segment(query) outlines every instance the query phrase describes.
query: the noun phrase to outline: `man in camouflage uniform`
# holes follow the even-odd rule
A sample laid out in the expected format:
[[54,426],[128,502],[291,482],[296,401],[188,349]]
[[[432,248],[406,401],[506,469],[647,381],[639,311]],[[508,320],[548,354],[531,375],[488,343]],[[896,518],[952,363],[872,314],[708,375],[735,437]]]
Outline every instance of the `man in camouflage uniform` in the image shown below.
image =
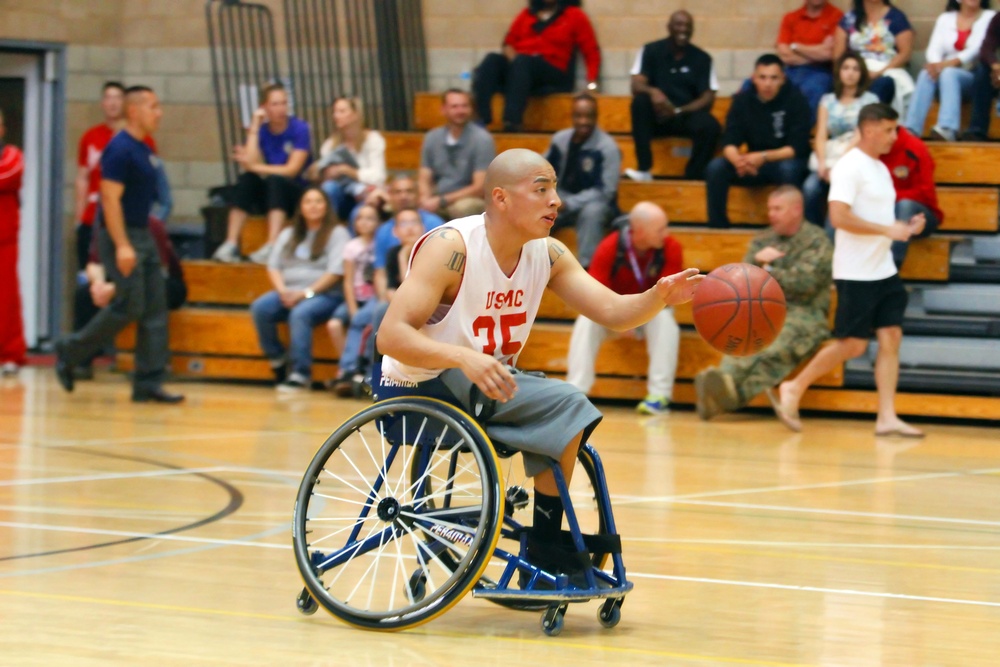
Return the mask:
[[[833,246],[820,226],[804,223],[802,194],[795,186],[785,185],[775,190],[768,199],[769,230],[760,234],[753,239],[743,261],[760,266],[769,271],[783,288],[787,302],[787,314],[784,326],[777,339],[764,352],[748,357],[724,357],[720,367],[707,369],[696,375],[697,409],[700,418],[707,420],[718,414],[739,409],[761,392],[770,390],[781,382],[803,359],[808,358],[829,335],[827,316],[830,303]],[[780,419],[782,413],[775,410]]]

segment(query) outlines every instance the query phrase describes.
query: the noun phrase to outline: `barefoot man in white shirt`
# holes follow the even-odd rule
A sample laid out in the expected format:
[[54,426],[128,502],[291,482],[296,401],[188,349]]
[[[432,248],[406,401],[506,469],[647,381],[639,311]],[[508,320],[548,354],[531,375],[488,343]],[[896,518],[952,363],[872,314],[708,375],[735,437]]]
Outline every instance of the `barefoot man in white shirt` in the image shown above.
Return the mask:
[[906,221],[895,220],[894,211],[895,193],[890,173],[878,157],[889,151],[896,139],[898,114],[887,104],[871,104],[862,108],[858,120],[860,143],[842,158],[832,171],[829,198],[829,215],[836,232],[833,260],[833,275],[838,295],[834,332],[835,343],[823,348],[797,377],[780,384],[779,418],[795,432],[801,429],[798,413],[800,399],[812,382],[844,362],[865,353],[873,333],[878,341],[875,375],[878,396],[878,411],[874,433],[880,436],[923,437],[923,432],[899,419],[894,408],[899,371],[899,352],[902,336],[902,323],[908,297],[892,258],[891,245],[893,241],[905,241],[921,232],[926,221],[921,213]]

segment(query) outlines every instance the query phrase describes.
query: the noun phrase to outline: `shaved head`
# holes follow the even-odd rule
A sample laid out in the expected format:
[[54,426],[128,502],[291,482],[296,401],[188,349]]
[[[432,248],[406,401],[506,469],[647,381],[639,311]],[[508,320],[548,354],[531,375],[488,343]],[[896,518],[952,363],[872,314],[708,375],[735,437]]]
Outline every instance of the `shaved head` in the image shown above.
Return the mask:
[[668,218],[664,210],[655,203],[647,201],[641,201],[632,208],[629,214],[629,226],[631,227],[633,243],[638,250],[647,250],[655,248],[662,248],[668,224]]
[[492,161],[487,170],[485,180],[485,190],[488,195],[495,187],[509,188],[524,178],[530,171],[552,167],[547,160],[537,153],[526,149],[510,149],[500,154]]

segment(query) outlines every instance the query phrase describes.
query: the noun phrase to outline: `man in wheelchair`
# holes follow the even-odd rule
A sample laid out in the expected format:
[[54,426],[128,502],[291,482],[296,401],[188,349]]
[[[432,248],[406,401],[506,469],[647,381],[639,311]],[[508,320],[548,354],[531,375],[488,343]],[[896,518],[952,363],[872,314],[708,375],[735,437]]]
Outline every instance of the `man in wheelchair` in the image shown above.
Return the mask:
[[486,213],[452,221],[422,236],[411,254],[409,272],[392,301],[377,334],[377,349],[383,356],[380,377],[372,378],[375,400],[416,394],[440,398],[457,405],[482,423],[489,437],[523,453],[526,474],[534,478],[535,500],[528,559],[539,566],[551,560],[545,546],[559,544],[564,508],[549,460],[557,460],[567,484],[572,474],[579,449],[603,417],[582,392],[565,382],[515,371],[517,357],[527,340],[546,286],[580,314],[612,330],[630,330],[649,321],[664,308],[689,301],[702,278],[697,269],[689,269],[662,279],[644,293],[620,296],[589,275],[563,243],[548,236],[561,206],[553,167],[535,152],[513,148],[496,157],[486,172]]

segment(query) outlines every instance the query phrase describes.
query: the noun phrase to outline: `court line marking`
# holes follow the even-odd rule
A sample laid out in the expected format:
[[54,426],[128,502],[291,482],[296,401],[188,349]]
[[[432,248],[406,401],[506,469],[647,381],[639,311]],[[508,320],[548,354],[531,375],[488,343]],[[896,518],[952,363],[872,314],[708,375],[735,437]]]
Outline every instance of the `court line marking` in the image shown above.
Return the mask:
[[1000,550],[1000,546],[957,545],[947,544],[884,544],[862,543],[812,542],[767,541],[757,540],[731,540],[691,539],[644,537],[628,537],[622,536],[622,542],[632,542],[674,544],[737,546],[749,546],[783,548],[787,547],[800,548],[817,548],[882,549],[929,550],[943,549],[948,550],[984,550],[989,551]]
[[125,473],[104,473],[63,477],[7,480],[0,481],[0,487],[24,486],[99,481],[122,479],[162,477],[184,475],[191,475],[229,471],[229,468],[222,466],[177,469],[165,470],[140,471]]
[[43,524],[0,521],[0,527],[57,532],[72,532],[76,533],[151,539],[167,541],[190,542],[223,546],[247,546],[272,549],[291,550],[292,546],[288,544],[276,544],[261,542],[250,542],[243,540],[230,540],[211,538],[203,538],[172,534],[163,534],[140,532],[66,526],[58,526]]
[[[590,653],[595,652],[653,656],[692,661],[747,665],[757,665],[763,667],[808,667],[802,663],[792,663],[719,656],[679,653],[649,649],[596,645],[587,643],[560,641],[556,644],[550,639],[533,639],[514,636],[508,637],[494,635],[489,639],[520,645],[528,644],[563,649],[575,649]],[[318,620],[310,622],[299,615],[291,616],[185,606],[99,598],[0,589],[0,595],[67,602],[73,602],[206,615],[212,615],[287,622],[317,624]],[[465,639],[477,642],[482,641],[484,635],[468,633],[431,631],[422,626],[409,631],[403,636],[424,637],[442,637],[456,639]],[[338,624],[330,628],[353,632],[347,626]]]
[[1000,521],[991,521],[945,517],[869,512],[820,508],[812,508],[746,503],[732,503],[712,501],[688,500],[675,500],[675,504],[718,507],[812,514],[822,514],[840,516],[848,516],[864,518],[915,521],[961,525],[970,525],[994,527],[1000,527]]
[[1000,607],[1000,602],[937,597],[848,589],[837,589],[809,586],[732,580],[657,574],[629,573],[628,577],[674,581],[770,589],[827,594],[832,594],[923,602],[931,602],[989,607]]
[[902,476],[865,478],[856,480],[797,485],[787,485],[764,487],[757,487],[665,496],[636,496],[624,494],[612,494],[612,499],[615,503],[630,504],[664,502],[747,494],[772,493],[830,488],[843,488],[851,486],[868,485],[889,482],[904,482],[972,475],[987,475],[1000,473],[1000,468],[989,468],[931,473],[925,473]]

